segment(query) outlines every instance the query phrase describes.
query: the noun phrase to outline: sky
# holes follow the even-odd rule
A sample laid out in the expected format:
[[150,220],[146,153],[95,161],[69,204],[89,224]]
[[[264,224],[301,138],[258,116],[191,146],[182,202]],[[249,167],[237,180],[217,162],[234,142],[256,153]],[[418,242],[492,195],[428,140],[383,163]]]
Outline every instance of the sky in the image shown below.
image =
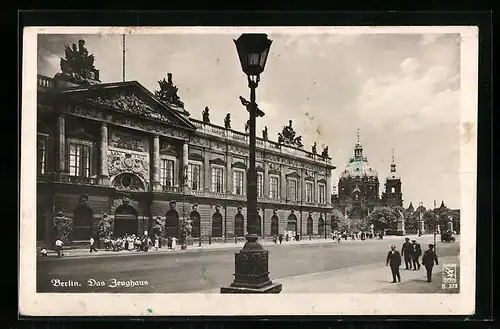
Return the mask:
[[[269,57],[256,93],[258,106],[267,114],[257,120],[257,133],[267,125],[270,139],[277,140],[277,135],[291,118],[296,134],[301,135],[307,151],[316,140],[320,153],[323,145],[328,145],[333,164],[338,168],[331,173],[334,186],[353,152],[358,128],[364,153],[372,167],[378,171],[381,190],[390,171],[391,156],[393,148],[398,172],[402,179],[404,206],[421,202],[429,208],[436,199],[438,207],[442,200],[450,208],[460,208],[460,34],[380,34],[288,33],[269,33],[269,38],[273,40]],[[158,81],[172,73],[174,83],[179,89],[178,94],[193,118],[201,120],[203,108],[209,106],[211,123],[222,125],[226,113],[231,113],[233,129],[243,131],[248,115],[238,99],[239,95],[249,98],[246,76],[242,73],[233,40],[240,34],[215,33],[209,34],[131,34],[126,36],[126,81],[135,80],[151,91],[158,90]],[[49,34],[38,37],[38,74],[52,77],[60,71],[60,58],[64,56],[64,46],[84,38],[89,53],[95,55],[95,67],[99,70],[102,83],[122,81],[122,36],[101,34],[83,35],[61,35]]]

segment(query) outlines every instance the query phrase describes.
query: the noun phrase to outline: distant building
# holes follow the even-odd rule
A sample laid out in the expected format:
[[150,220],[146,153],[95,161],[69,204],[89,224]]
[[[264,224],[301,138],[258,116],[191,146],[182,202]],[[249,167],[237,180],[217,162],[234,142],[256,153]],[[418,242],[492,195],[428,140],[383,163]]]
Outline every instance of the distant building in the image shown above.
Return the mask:
[[[73,240],[86,240],[96,232],[97,222],[107,213],[113,220],[113,230],[116,235],[150,232],[158,219],[165,223],[165,235],[177,237],[184,219],[191,218],[193,227],[192,236],[207,241],[231,241],[246,234],[246,171],[248,164],[248,134],[231,129],[229,115],[223,127],[210,122],[208,108],[203,112],[203,120],[192,119],[178,95],[171,75],[159,82],[160,90],[154,94],[135,81],[111,83],[101,83],[98,70],[93,67],[94,57],[89,55],[84,42],[80,41],[78,46],[66,47],[66,58],[61,60],[61,71],[54,78],[38,75],[37,104],[37,240],[49,242],[55,238],[51,220],[59,211],[73,220]],[[267,139],[267,128],[257,140],[259,231],[262,238],[277,234],[326,235],[330,229],[328,215],[331,211],[331,170],[336,169],[326,151],[321,154],[305,151],[300,145],[292,143],[295,135],[290,123],[280,135],[280,143]]]
[[358,139],[354,149],[354,156],[350,157],[349,162],[345,168],[340,174],[338,185],[338,193],[332,195],[332,204],[350,219],[360,219],[366,217],[377,207],[392,205],[403,206],[403,201],[401,188],[402,184],[401,179],[396,170],[396,164],[393,156],[390,175],[385,179],[385,189],[380,197],[379,190],[379,180],[377,171],[369,164],[367,157],[363,155],[363,147],[360,141],[358,132]]

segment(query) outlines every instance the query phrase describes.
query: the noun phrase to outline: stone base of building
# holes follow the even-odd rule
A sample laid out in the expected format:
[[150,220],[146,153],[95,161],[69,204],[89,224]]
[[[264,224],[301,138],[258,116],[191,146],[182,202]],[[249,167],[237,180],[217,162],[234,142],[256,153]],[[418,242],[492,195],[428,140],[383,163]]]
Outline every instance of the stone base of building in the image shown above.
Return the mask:
[[224,287],[221,287],[221,290],[220,290],[222,294],[257,294],[261,293],[266,294],[276,294],[281,292],[282,290],[282,284],[269,282],[271,283],[270,284],[266,286],[260,288],[246,287],[239,287],[241,286],[233,287],[232,285]]
[[396,232],[396,236],[404,236],[406,235],[406,231],[404,230],[397,230]]

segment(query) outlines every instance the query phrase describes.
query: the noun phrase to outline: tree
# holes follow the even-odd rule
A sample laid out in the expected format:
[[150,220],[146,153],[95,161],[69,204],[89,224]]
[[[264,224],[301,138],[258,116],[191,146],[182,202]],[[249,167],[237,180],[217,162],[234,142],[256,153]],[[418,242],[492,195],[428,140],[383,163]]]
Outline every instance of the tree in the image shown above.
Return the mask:
[[368,222],[374,225],[374,230],[387,230],[385,229],[395,230],[397,227],[397,223],[398,217],[396,210],[398,209],[391,207],[381,207],[375,209],[368,217]]
[[422,217],[424,221],[424,223],[427,228],[426,232],[427,231],[430,232],[434,232],[436,229],[436,222],[437,216],[434,211],[429,210],[425,210]]
[[347,220],[341,212],[341,211],[337,209],[333,209],[332,213],[331,214],[331,227],[333,232],[333,230],[340,231],[344,231],[348,229],[348,222]]
[[61,240],[66,244],[68,244],[72,239],[73,222],[71,218],[66,217],[60,210],[55,217],[53,219],[53,224],[54,232],[56,236],[56,239],[60,239]]
[[165,224],[162,220],[161,217],[157,217],[155,220],[155,221],[152,228],[152,236],[154,236],[163,237],[164,235],[165,228]]
[[404,213],[405,227],[407,231],[418,231],[419,227],[419,220],[418,213],[414,211],[409,211],[407,208]]
[[101,240],[112,235],[113,231],[113,220],[106,214],[104,214],[99,220],[97,226],[98,236]]

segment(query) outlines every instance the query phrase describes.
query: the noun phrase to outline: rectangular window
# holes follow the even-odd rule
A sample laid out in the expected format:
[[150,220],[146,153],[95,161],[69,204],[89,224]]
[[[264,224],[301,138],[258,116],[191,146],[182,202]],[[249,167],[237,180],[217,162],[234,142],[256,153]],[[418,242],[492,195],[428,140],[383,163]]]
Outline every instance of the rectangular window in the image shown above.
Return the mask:
[[270,198],[273,199],[279,199],[279,177],[277,176],[270,176]]
[[306,198],[306,202],[313,202],[313,183],[311,182],[306,182],[306,192],[305,190]]
[[297,180],[293,179],[289,179],[288,182],[287,186],[288,188],[288,199],[291,201],[297,201],[298,187]]
[[37,141],[37,173],[40,174],[45,174],[46,172],[47,154],[46,156],[47,148],[47,138],[44,136],[38,136]]
[[244,172],[239,170],[234,170],[233,175],[233,193],[237,195],[243,195],[243,180]]
[[319,203],[325,204],[325,193],[326,195],[325,185],[321,184],[318,184],[318,198]]
[[258,197],[263,197],[264,193],[263,184],[263,174],[261,173],[257,173],[257,185]]
[[85,143],[69,142],[69,173],[71,176],[90,177],[90,171],[91,155],[90,157],[91,150],[91,146]]
[[161,159],[160,174],[160,183],[162,186],[169,187],[173,187],[174,183],[174,162],[173,160]]
[[224,169],[219,167],[213,167],[212,170],[212,191],[215,192],[220,193],[224,193]]
[[188,169],[188,177],[189,185],[192,190],[200,190],[201,188],[201,165],[199,164],[189,164]]

